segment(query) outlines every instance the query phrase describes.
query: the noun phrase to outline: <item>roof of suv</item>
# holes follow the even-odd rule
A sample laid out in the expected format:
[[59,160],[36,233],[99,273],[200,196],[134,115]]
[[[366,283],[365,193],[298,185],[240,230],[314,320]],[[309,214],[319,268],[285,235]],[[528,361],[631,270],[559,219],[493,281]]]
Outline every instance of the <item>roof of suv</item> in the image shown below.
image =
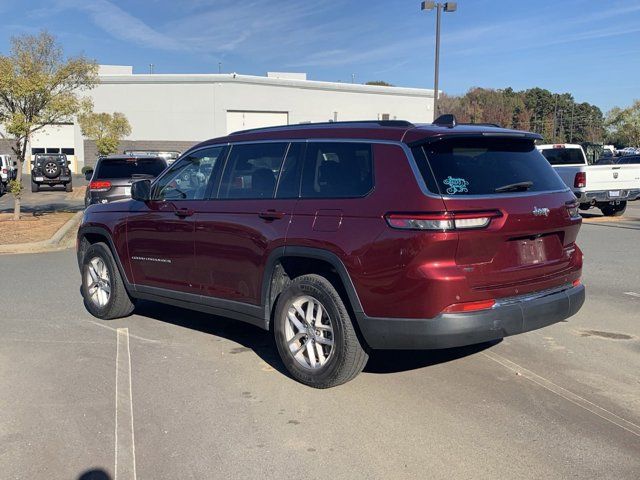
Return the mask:
[[154,155],[142,154],[133,154],[131,155],[120,154],[116,155],[101,156],[98,160],[130,160],[145,159],[143,160],[156,159],[166,161],[166,159],[162,157]]
[[460,135],[478,135],[542,139],[540,135],[529,132],[502,128],[498,126],[489,124],[455,124],[455,118],[453,124],[436,123],[432,124],[413,124],[404,120],[314,123],[268,127],[235,132],[225,137],[219,137],[200,143],[198,147],[213,144],[265,140],[306,139],[310,138],[379,140],[401,142],[408,144],[418,143],[425,140]]

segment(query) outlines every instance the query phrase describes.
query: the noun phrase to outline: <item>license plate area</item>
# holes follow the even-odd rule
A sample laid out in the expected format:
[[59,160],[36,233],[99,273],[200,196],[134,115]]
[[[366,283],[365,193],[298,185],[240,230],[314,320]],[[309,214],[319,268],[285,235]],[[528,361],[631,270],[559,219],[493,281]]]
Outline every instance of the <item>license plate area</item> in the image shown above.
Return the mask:
[[617,190],[613,191],[609,191],[608,193],[610,198],[617,198],[621,196],[621,194],[620,190]]
[[518,258],[518,265],[534,265],[546,262],[547,260],[547,252],[545,238],[540,238],[521,240],[517,240],[515,245]]
[[36,176],[35,179],[36,182],[40,182],[44,181],[44,177]]

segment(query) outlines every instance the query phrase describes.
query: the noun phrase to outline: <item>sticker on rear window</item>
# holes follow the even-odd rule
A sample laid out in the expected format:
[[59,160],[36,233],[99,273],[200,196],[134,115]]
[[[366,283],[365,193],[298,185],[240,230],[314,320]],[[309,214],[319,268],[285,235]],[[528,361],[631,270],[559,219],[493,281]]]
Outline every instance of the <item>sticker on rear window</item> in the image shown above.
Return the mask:
[[449,176],[442,182],[448,186],[446,192],[451,195],[458,193],[468,193],[468,189],[469,181],[462,178],[454,178]]

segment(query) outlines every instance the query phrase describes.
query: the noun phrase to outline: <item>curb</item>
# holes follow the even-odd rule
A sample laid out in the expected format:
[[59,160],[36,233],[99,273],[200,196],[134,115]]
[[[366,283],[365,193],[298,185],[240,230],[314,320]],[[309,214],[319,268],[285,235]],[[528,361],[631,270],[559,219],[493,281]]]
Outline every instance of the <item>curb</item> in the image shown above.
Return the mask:
[[0,254],[40,253],[65,249],[69,247],[68,242],[63,242],[72,229],[78,226],[82,218],[83,211],[79,211],[61,227],[58,229],[50,239],[36,242],[31,242],[19,244],[14,244],[0,245]]

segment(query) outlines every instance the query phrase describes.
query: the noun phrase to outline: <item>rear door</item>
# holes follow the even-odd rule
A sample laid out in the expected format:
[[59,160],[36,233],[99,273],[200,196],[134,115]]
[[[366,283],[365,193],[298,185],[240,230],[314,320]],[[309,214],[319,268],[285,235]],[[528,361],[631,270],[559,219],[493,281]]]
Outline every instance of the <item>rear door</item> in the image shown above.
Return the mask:
[[499,215],[485,228],[475,229],[473,223],[460,223],[456,262],[463,267],[471,288],[490,289],[526,285],[554,278],[561,284],[563,273],[571,269],[573,246],[581,221],[579,216],[571,218],[567,205],[575,203],[575,198],[542,155],[536,149],[532,140],[501,137],[468,137],[441,140],[424,146],[423,150],[447,211],[460,216],[482,212]]
[[178,161],[154,183],[152,191],[152,200],[148,202],[134,202],[127,220],[127,242],[134,282],[139,285],[189,293],[199,293],[200,286],[195,277],[194,238],[196,213],[203,209],[226,147],[220,146],[197,150]]
[[266,262],[271,251],[284,245],[292,214],[298,198],[301,160],[306,145],[302,142],[264,142],[233,145],[230,149],[218,191],[197,216],[195,239],[197,277],[202,285],[203,295],[257,305],[261,303],[262,282]]

